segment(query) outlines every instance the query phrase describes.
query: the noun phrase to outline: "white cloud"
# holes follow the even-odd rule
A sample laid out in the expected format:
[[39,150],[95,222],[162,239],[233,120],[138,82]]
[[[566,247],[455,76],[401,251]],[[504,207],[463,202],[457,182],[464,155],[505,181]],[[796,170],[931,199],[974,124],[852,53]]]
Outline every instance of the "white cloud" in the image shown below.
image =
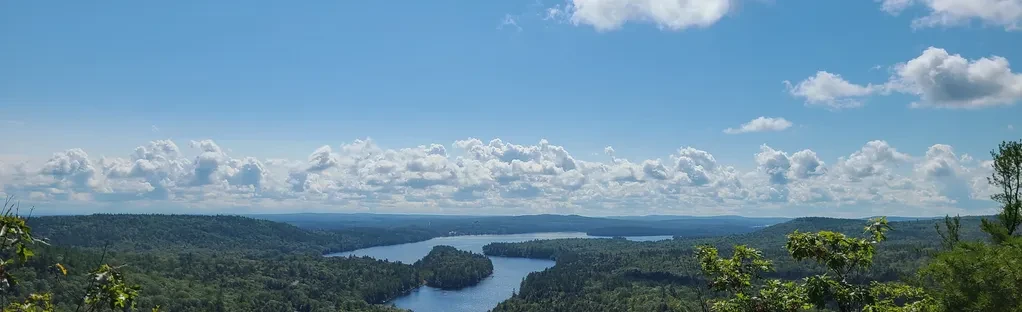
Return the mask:
[[881,140],[874,140],[867,143],[859,150],[846,157],[839,158],[838,162],[838,166],[845,177],[851,180],[858,180],[869,177],[881,176],[887,176],[891,174],[890,170],[892,166],[896,166],[911,160],[911,156],[900,152],[886,142]]
[[996,56],[974,60],[968,60],[957,54],[951,55],[943,49],[929,47],[918,57],[907,62],[896,65],[896,76],[887,84],[894,90],[920,96],[921,100],[912,106],[921,107],[979,108],[990,106],[1011,104],[1022,99],[1022,75],[1012,72],[1007,59]]
[[997,56],[985,57],[973,60],[968,60],[957,54],[950,54],[942,49],[930,47],[919,56],[906,62],[894,65],[894,74],[885,83],[878,85],[869,84],[865,85],[854,84],[845,80],[838,75],[822,71],[795,85],[785,81],[790,93],[794,96],[804,98],[807,104],[820,104],[833,108],[847,108],[861,106],[863,98],[869,95],[899,93],[917,96],[919,101],[911,103],[912,107],[963,108],[982,108],[1001,105],[1011,105],[1022,100],[1022,74],[1012,72],[1007,59]]
[[57,183],[64,184],[69,188],[74,189],[89,189],[95,187],[95,180],[96,168],[89,159],[89,157],[82,149],[71,149],[61,153],[56,153],[45,163],[40,171],[40,174],[53,177]]
[[776,150],[766,145],[762,145],[760,153],[756,154],[755,159],[759,170],[767,175],[771,183],[776,184],[787,184],[793,180],[806,179],[824,174],[826,170],[824,166],[824,162],[819,159],[816,153],[811,150],[803,150],[795,153],[790,156],[785,152]]
[[677,31],[693,27],[707,27],[715,23],[725,16],[733,8],[732,0],[571,0],[563,6],[559,5],[546,9],[544,19],[561,19],[566,18],[574,24],[578,25],[582,24],[591,26],[599,31],[607,31],[619,29],[626,23],[634,22],[651,23],[662,29]]
[[818,71],[815,76],[807,78],[797,84],[793,85],[788,81],[783,81],[790,94],[794,96],[804,98],[806,105],[811,105],[824,106],[833,109],[853,108],[862,106],[861,98],[875,93],[881,90],[878,86],[870,85],[859,85],[848,82],[839,75],[830,73],[825,71]]
[[382,148],[369,139],[315,149],[306,160],[264,159],[234,155],[211,140],[193,141],[183,151],[171,140],[152,141],[121,157],[93,157],[81,149],[70,149],[47,158],[0,162],[1,192],[32,201],[37,207],[58,206],[178,207],[219,211],[236,207],[286,212],[291,210],[480,213],[549,213],[618,214],[636,213],[716,214],[727,213],[782,215],[826,214],[858,216],[872,214],[863,207],[900,207],[915,215],[976,207],[963,204],[966,200],[984,200],[992,191],[982,179],[989,174],[989,162],[956,155],[949,145],[933,145],[921,159],[912,157],[879,140],[867,142],[863,147],[829,165],[810,149],[789,153],[763,144],[752,158],[757,168],[744,172],[719,162],[710,152],[686,146],[663,158],[632,160],[617,157],[612,147],[605,148],[609,161],[581,161],[563,147],[543,140],[535,144],[517,144],[497,139],[486,141],[470,138],[447,145],[431,144],[395,149]]
[[727,128],[722,132],[729,134],[737,134],[753,132],[780,131],[787,129],[793,125],[791,122],[783,118],[765,117],[761,116],[741,125],[739,128]]
[[882,0],[882,10],[893,15],[898,15],[908,8],[916,5],[924,7],[928,11],[928,15],[913,20],[912,24],[913,28],[920,28],[940,26],[956,26],[965,25],[973,21],[978,21],[986,25],[999,26],[1011,31],[1019,30],[1022,23],[1022,1],[1016,0]]
[[921,173],[929,177],[945,177],[954,176],[960,173],[959,161],[954,152],[951,146],[943,144],[937,144],[930,147],[927,151],[923,162],[916,165],[916,170]]

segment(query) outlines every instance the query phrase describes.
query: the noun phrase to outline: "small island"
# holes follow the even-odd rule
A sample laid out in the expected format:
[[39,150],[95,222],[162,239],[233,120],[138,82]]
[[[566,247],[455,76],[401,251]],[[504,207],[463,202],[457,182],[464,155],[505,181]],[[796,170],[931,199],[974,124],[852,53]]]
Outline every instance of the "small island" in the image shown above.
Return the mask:
[[492,261],[486,256],[466,251],[462,251],[450,246],[440,245],[433,248],[428,255],[413,264],[418,269],[420,277],[427,286],[448,290],[465,288],[477,284],[483,279],[491,275],[493,271]]

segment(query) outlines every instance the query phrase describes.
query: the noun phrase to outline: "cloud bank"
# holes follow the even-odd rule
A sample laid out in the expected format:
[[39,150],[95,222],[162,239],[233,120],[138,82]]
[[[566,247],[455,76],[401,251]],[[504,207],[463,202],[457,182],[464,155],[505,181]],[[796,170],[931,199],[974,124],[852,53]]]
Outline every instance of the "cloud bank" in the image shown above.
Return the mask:
[[856,216],[876,214],[927,215],[993,207],[986,199],[992,191],[985,181],[990,169],[989,163],[956,154],[951,146],[938,144],[918,156],[912,156],[880,140],[871,141],[844,157],[826,162],[810,149],[789,153],[764,145],[748,154],[756,167],[743,171],[717,161],[710,152],[686,146],[663,158],[636,160],[619,158],[609,146],[604,161],[579,160],[563,147],[541,139],[537,144],[521,145],[497,139],[486,141],[470,138],[446,144],[432,144],[393,149],[384,148],[369,139],[315,149],[305,160],[267,159],[231,155],[212,140],[191,141],[182,148],[172,140],[159,140],[140,146],[120,157],[96,157],[79,148],[66,150],[46,159],[7,160],[0,164],[0,181],[3,192],[42,207],[90,207],[94,210],[120,206],[121,212],[146,212],[149,206],[192,211],[221,212],[236,209],[282,212],[307,211],[353,211],[497,214],[574,213],[593,215],[622,214],[678,214],[815,215]]

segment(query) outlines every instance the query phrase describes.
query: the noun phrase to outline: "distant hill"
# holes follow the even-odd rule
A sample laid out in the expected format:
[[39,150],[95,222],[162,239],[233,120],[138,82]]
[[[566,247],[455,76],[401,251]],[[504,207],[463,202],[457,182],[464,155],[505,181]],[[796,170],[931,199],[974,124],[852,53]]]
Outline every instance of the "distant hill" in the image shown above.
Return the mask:
[[[939,219],[943,219],[943,217],[941,216],[929,217],[910,217],[894,216],[890,216],[886,218],[889,219],[887,220],[893,222],[916,221],[923,221]],[[867,218],[860,218],[862,219],[866,219],[873,218],[875,217],[871,217]]]
[[[864,219],[849,219],[818,217],[802,217],[786,222],[766,227],[749,235],[764,237],[778,237],[783,240],[785,235],[796,230],[803,232],[812,232],[824,230],[836,231],[851,235],[859,235],[863,233],[865,224]],[[932,240],[935,234],[934,223],[943,223],[943,218],[910,219],[906,218],[892,219],[888,218],[893,229],[890,233],[891,240],[896,240],[904,238],[909,238],[925,240]],[[977,216],[962,217],[962,230],[963,238],[982,237],[979,228],[980,220],[985,217]]]
[[690,219],[713,220],[723,220],[745,222],[762,225],[774,224],[784,222],[792,219],[793,218],[777,217],[746,217],[734,215],[708,216],[696,216],[674,215],[646,215],[644,216],[610,216],[606,218],[625,220],[648,221],[690,220]]
[[574,215],[556,215],[550,214],[511,216],[467,216],[421,215],[357,214],[291,214],[277,215],[250,215],[251,217],[293,224],[302,228],[317,229],[340,229],[357,226],[364,227],[396,228],[411,227],[433,231],[440,235],[533,233],[538,232],[583,232],[599,236],[648,236],[652,235],[703,236],[723,235],[749,232],[761,227],[789,220],[784,218],[749,218],[734,216],[707,217],[663,216],[628,217],[590,217]]

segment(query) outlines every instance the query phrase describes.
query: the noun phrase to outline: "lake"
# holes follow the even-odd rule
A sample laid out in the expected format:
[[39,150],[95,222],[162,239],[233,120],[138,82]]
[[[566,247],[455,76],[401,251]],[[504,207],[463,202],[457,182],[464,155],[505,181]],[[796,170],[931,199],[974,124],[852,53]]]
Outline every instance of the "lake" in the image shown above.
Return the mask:
[[[489,257],[494,265],[493,274],[474,286],[458,290],[443,290],[424,286],[391,301],[394,306],[419,312],[447,311],[452,312],[486,312],[508,298],[518,289],[522,280],[531,272],[541,271],[554,265],[555,261],[532,259],[496,257]],[[540,239],[581,238],[609,238],[605,237],[590,236],[584,233],[531,233],[529,234],[494,235],[476,235],[440,237],[421,242],[366,248],[348,252],[332,254],[327,256],[365,256],[410,264],[424,257],[435,245],[446,245],[481,254],[483,245],[495,242],[519,242]],[[671,239],[671,236],[640,236],[626,238],[637,241],[650,241]]]

